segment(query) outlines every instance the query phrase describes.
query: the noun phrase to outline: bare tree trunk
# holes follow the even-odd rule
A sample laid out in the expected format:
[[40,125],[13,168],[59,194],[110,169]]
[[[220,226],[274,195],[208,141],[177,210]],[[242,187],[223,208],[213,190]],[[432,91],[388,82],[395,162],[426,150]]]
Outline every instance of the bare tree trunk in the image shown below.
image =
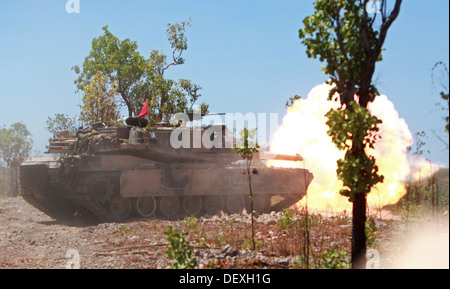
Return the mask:
[[[366,265],[366,237],[365,233],[366,211],[366,194],[364,193],[353,192],[354,198],[352,205],[352,251],[351,253],[352,269],[365,269]],[[355,89],[355,81],[347,81],[344,93],[345,95],[346,110],[353,111],[353,107],[349,104],[354,101]],[[353,143],[352,149],[356,155],[360,154],[358,147],[365,147],[361,144],[357,144]]]
[[255,240],[254,225],[253,202],[254,200],[253,199],[252,182],[251,184],[252,172],[250,171],[251,165],[251,159],[247,159],[247,172],[249,188],[250,204],[251,225],[251,229],[252,243],[253,250],[255,250]]
[[351,253],[352,269],[366,269],[366,237],[365,233],[366,211],[366,193],[355,193],[353,204],[352,221],[353,222],[352,229],[352,251]]

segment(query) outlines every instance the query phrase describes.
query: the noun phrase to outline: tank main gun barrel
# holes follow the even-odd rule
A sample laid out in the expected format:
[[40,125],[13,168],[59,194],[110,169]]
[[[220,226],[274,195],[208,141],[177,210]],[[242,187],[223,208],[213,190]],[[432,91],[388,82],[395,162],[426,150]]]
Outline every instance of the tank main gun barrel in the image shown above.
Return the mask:
[[302,156],[298,154],[294,155],[281,154],[277,154],[259,150],[258,153],[258,158],[264,160],[275,160],[292,161],[296,162],[297,161],[303,161],[303,157]]

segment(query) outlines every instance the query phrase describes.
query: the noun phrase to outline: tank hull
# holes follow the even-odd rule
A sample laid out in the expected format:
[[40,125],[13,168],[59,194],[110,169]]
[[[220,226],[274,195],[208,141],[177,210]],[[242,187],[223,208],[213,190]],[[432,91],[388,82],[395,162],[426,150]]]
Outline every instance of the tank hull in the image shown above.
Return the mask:
[[[20,168],[21,185],[24,199],[45,213],[56,219],[69,218],[77,214],[92,214],[103,222],[123,221],[132,216],[173,218],[193,215],[214,214],[220,211],[235,213],[250,209],[249,180],[245,164],[240,161],[238,155],[228,150],[202,148],[190,150],[174,149],[165,144],[167,132],[159,136],[158,141],[146,140],[122,143],[118,138],[119,130],[114,137],[106,142],[101,141],[94,145],[80,146],[88,151],[82,152],[74,150],[80,140],[67,139],[62,146],[53,144],[53,150],[57,150],[65,155],[43,158],[34,158],[23,163]],[[298,202],[306,193],[313,176],[308,170],[267,167],[261,159],[256,157],[250,170],[253,199],[253,208],[260,213],[286,208]],[[67,142],[74,146],[66,146]]]

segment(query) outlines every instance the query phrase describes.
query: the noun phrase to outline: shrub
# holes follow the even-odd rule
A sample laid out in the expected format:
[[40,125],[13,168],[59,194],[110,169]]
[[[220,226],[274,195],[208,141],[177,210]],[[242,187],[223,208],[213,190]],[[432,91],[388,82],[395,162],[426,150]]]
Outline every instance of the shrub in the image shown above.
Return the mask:
[[281,215],[278,221],[278,223],[281,229],[285,230],[291,228],[295,225],[295,222],[294,217],[292,211],[291,211],[287,209],[283,209],[281,213]]
[[166,253],[168,255],[169,259],[175,261],[172,265],[167,267],[169,269],[181,269],[194,268],[197,264],[196,258],[192,258],[192,252],[189,246],[186,241],[186,237],[189,233],[185,231],[181,233],[179,229],[174,229],[170,226],[167,226],[167,230],[163,233],[168,237],[167,239],[169,243],[169,247]]
[[347,250],[343,250],[337,251],[335,249],[331,249],[322,253],[322,264],[323,268],[330,269],[346,269],[350,268],[350,262],[347,257],[348,256],[348,252]]

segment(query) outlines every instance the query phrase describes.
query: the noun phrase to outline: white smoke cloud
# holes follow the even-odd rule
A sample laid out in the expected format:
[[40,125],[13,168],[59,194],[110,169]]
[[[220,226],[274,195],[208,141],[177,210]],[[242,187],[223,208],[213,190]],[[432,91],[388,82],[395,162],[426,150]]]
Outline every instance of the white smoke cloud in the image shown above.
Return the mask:
[[[298,154],[303,156],[306,161],[296,166],[305,167],[314,173],[314,179],[308,191],[308,206],[320,210],[342,211],[351,208],[347,199],[337,194],[342,187],[342,182],[338,180],[336,174],[337,160],[344,156],[344,152],[338,151],[327,134],[328,128],[325,115],[331,108],[337,109],[340,104],[334,101],[328,101],[328,96],[331,86],[323,84],[315,87],[311,90],[306,99],[297,100],[288,110],[282,124],[275,133],[270,149],[273,153]],[[380,95],[368,108],[373,114],[383,121],[379,126],[381,139],[375,144],[375,149],[366,151],[375,157],[380,174],[384,175],[384,182],[377,185],[368,196],[368,204],[375,208],[380,208],[385,205],[395,203],[406,193],[404,185],[411,173],[410,164],[408,158],[407,148],[412,145],[413,137],[404,119],[400,117],[393,104],[386,95]],[[280,166],[292,166],[294,163],[270,162],[269,165]]]
[[[391,263],[388,267],[399,269],[449,269],[449,242],[448,219],[444,222],[442,221],[434,221],[427,224],[417,224],[413,223],[409,225],[409,230],[402,234],[398,240],[391,245],[392,249],[387,251],[384,257],[392,259]],[[384,262],[382,258],[381,263]]]

